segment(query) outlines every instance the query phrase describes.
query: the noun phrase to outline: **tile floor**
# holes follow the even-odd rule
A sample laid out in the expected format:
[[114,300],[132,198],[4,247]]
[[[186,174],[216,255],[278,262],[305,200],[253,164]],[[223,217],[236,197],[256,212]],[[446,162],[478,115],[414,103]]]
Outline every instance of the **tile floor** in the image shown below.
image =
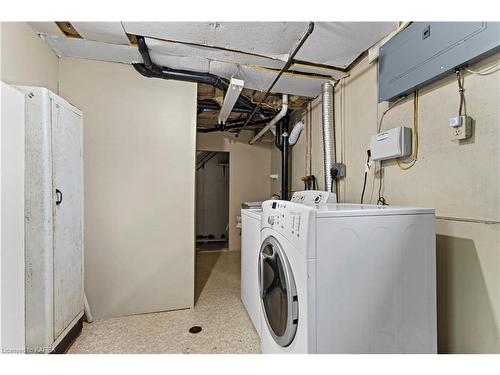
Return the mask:
[[[259,338],[240,300],[240,252],[206,251],[197,253],[196,272],[195,309],[190,309],[99,320],[89,324],[84,324],[82,333],[69,350],[69,354],[80,353],[260,353]],[[202,331],[196,334],[188,333],[189,328],[195,325],[202,326]]]

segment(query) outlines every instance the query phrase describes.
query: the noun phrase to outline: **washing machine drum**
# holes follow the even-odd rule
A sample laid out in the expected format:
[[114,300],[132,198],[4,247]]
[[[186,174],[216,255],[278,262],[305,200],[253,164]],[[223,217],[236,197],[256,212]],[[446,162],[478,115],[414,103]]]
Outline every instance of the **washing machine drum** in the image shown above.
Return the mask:
[[296,334],[298,323],[298,300],[295,282],[291,268],[281,245],[275,237],[269,236],[263,242],[260,250],[259,259],[259,285],[262,309],[268,329],[276,343],[283,347],[285,347],[291,344]]

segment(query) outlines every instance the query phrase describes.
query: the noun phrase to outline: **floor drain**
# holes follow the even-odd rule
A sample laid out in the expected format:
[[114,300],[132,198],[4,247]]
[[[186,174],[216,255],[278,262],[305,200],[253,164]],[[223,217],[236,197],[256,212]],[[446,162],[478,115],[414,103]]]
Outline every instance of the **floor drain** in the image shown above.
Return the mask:
[[196,334],[202,331],[202,328],[199,326],[194,326],[189,329],[189,333]]

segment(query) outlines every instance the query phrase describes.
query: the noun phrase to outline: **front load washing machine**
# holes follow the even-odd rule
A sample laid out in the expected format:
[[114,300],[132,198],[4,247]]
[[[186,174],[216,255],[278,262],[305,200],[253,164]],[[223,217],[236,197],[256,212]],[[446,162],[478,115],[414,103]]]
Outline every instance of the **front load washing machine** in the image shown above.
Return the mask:
[[263,353],[435,353],[437,349],[436,327],[435,228],[434,209],[348,204],[308,205],[285,201],[267,201],[262,204],[261,237],[258,270],[261,311],[261,348]]
[[261,314],[261,347],[262,353],[304,353],[315,352],[314,341],[310,336],[315,332],[315,320],[308,317],[315,316],[313,298],[309,293],[314,293],[314,278],[308,282],[308,277],[315,274],[315,268],[314,256],[306,252],[315,249],[314,237],[311,232],[313,225],[314,209],[305,205],[284,201],[265,201],[263,205],[263,212],[261,220],[261,244],[259,256],[258,269]]

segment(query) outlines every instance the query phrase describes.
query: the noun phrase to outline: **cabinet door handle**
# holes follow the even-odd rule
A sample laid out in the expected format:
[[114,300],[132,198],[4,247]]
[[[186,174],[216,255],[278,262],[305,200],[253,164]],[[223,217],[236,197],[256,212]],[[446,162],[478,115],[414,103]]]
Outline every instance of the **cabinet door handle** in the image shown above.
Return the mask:
[[59,205],[62,201],[63,195],[62,197],[62,192],[58,189],[56,189],[56,205]]

